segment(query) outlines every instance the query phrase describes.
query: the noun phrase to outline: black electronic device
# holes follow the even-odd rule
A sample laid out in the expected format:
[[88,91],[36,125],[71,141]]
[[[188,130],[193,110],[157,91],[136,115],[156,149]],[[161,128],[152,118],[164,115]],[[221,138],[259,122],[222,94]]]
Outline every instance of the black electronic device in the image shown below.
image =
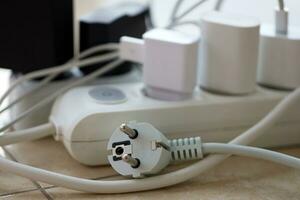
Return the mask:
[[61,64],[73,57],[73,0],[28,0],[24,1],[16,0],[4,0],[0,2],[0,67],[12,69],[14,73],[27,73],[36,70]]

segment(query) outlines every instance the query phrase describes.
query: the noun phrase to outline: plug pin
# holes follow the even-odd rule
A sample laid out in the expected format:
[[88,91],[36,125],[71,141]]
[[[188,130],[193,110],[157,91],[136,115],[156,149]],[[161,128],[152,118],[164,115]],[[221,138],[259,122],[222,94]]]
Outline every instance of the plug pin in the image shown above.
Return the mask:
[[128,124],[123,124],[120,126],[120,130],[124,133],[128,135],[131,139],[135,139],[138,135],[138,131],[129,127],[129,126],[126,125]]
[[130,165],[131,165],[132,168],[138,168],[140,166],[140,162],[139,159],[131,157],[129,154],[125,154],[122,156],[122,160]]

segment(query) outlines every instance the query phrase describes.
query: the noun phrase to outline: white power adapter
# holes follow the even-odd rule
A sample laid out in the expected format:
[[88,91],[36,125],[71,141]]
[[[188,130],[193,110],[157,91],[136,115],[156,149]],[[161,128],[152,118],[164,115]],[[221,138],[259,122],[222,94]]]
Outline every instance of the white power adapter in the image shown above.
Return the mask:
[[173,30],[159,29],[155,29],[145,33],[143,36],[143,40],[129,37],[122,37],[121,40],[120,55],[122,59],[142,63],[144,64],[144,73],[145,93],[150,97],[163,100],[182,100],[191,97],[196,86],[197,80],[197,64],[198,48],[200,39],[199,35],[191,35]]
[[259,21],[255,19],[243,16],[217,12],[211,12],[203,17],[201,25],[202,34],[199,77],[201,87],[211,91],[235,95],[239,95],[248,94],[254,92],[256,87],[256,74],[258,54],[259,38]]
[[263,85],[275,88],[284,89],[288,89],[290,90],[299,87],[300,83],[300,55],[299,57],[300,49],[300,27],[288,26],[288,10],[285,8],[275,10],[275,18],[276,22],[275,26],[270,25],[266,25],[262,26],[260,40],[259,60],[258,65],[258,71],[257,78],[259,83]]

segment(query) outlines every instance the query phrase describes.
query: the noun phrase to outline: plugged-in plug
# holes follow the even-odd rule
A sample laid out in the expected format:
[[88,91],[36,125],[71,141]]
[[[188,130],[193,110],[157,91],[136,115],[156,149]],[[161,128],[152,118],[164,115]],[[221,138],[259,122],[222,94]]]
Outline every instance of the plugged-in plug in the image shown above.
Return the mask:
[[144,123],[131,122],[127,124],[123,124],[115,130],[110,139],[108,145],[109,154],[108,159],[112,167],[120,174],[124,176],[131,176],[135,178],[139,178],[148,175],[155,174],[162,170],[170,163],[171,157],[171,152],[169,151],[168,142],[167,138],[152,126],[152,124]]
[[280,1],[281,3],[278,8],[275,9],[275,25],[262,25],[261,30],[258,65],[257,80],[259,84],[273,88],[287,90],[292,90],[297,88],[300,84],[300,59],[299,55],[300,49],[300,27],[292,25],[289,25],[289,13],[288,8],[285,8],[284,1]]
[[171,161],[185,161],[189,160],[200,159],[203,157],[200,137],[169,140],[158,130],[149,123],[130,122],[130,123],[122,125],[114,131],[108,143],[108,149],[109,153],[108,160],[115,171],[124,176],[131,176],[135,178],[141,178],[148,175],[156,174],[166,167]]
[[156,99],[172,101],[179,100],[183,100],[192,97],[197,82],[198,50],[200,35],[192,35],[177,31],[178,30],[154,29],[147,32],[143,35],[143,40],[125,36],[121,38],[120,45],[120,57],[125,60],[141,63],[144,65],[143,74],[145,86],[145,94],[148,96]]

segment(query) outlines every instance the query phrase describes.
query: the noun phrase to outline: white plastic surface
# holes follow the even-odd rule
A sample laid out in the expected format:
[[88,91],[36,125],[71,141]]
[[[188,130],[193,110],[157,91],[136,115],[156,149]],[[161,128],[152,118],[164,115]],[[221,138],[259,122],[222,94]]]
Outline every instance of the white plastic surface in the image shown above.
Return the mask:
[[[151,88],[147,92],[149,96],[160,99],[165,99],[165,98],[159,95],[155,90],[165,90],[171,92],[182,94],[185,98],[186,94],[191,94],[196,86],[197,76],[197,60],[199,41],[199,36],[191,35],[173,30],[155,29],[147,32],[143,35],[145,47],[144,58],[144,83]],[[172,97],[166,99],[172,99]]]
[[[57,81],[49,83],[40,90],[36,91],[33,95],[31,95],[12,107],[10,111],[10,115],[11,119],[14,119],[23,112],[33,106],[42,99],[47,97],[51,93],[57,90],[57,88],[61,88],[61,87],[71,83],[78,79],[74,79]],[[51,102],[40,110],[32,114],[14,125],[14,129],[20,130],[33,127],[38,125],[43,124],[48,122],[49,117],[53,103]],[[89,83],[89,85],[96,85],[116,83],[121,83],[125,82],[128,83],[133,82],[137,82],[141,80],[141,74],[139,70],[135,69],[130,72],[126,74],[117,76],[109,77],[105,77],[101,78]],[[35,88],[39,83],[38,81],[29,81],[24,83],[18,87],[16,89],[9,98],[10,103],[11,102],[28,92]],[[16,77],[12,76],[10,80],[11,83],[14,82]]]
[[200,64],[199,79],[201,87],[208,89],[208,90],[231,94],[247,94],[255,91],[256,79],[256,73],[258,52],[259,32],[259,23],[256,19],[245,17],[238,15],[233,15],[216,12],[211,12],[203,17],[201,26],[202,36],[200,54]]
[[[199,90],[195,91],[194,97],[188,100],[177,102],[162,101],[149,98],[144,96],[142,91],[145,85],[138,83],[133,83],[131,84],[118,84],[109,86],[119,89],[124,92],[127,97],[127,101],[123,103],[111,105],[97,103],[88,95],[88,91],[97,86],[76,88],[68,92],[64,95],[58,98],[52,110],[50,120],[56,124],[58,134],[57,138],[63,142],[71,155],[80,162],[87,165],[99,165],[108,163],[106,149],[108,140],[115,129],[123,123],[136,120],[142,122],[149,122],[169,138],[180,138],[196,136],[201,136],[203,142],[224,142],[228,141],[256,123],[272,109],[287,93],[270,90],[257,87],[255,93],[250,95],[233,97],[210,94]],[[277,125],[256,142],[257,145],[270,146],[276,146],[300,144],[300,109],[294,109],[289,112]],[[300,106],[300,102],[295,107]]]
[[144,61],[144,41],[141,39],[124,36],[120,38],[120,58],[126,60],[134,62],[143,63]]
[[[150,124],[142,122],[131,122],[127,124],[129,127],[138,131],[138,135],[136,139],[131,139],[117,128],[113,133],[109,140],[107,149],[113,152],[114,148],[112,144],[127,141],[131,143],[126,146],[130,148],[130,152],[125,152],[133,157],[132,158],[139,159],[140,164],[138,168],[133,168],[127,163],[122,160],[114,160],[113,158],[115,155],[113,153],[108,156],[109,161],[112,167],[120,174],[124,176],[132,176],[136,178],[142,177],[146,175],[156,174],[163,169],[170,163],[171,157],[171,152],[162,147],[156,147],[156,145],[152,146],[157,142],[161,142],[168,145],[168,141],[167,138]],[[114,147],[118,149],[118,146]]]
[[287,35],[276,34],[274,26],[263,25],[261,30],[260,43],[259,59],[258,68],[258,73],[257,75],[259,83],[265,85],[276,88],[287,89],[294,89],[300,85],[300,28],[294,27],[290,27]]

